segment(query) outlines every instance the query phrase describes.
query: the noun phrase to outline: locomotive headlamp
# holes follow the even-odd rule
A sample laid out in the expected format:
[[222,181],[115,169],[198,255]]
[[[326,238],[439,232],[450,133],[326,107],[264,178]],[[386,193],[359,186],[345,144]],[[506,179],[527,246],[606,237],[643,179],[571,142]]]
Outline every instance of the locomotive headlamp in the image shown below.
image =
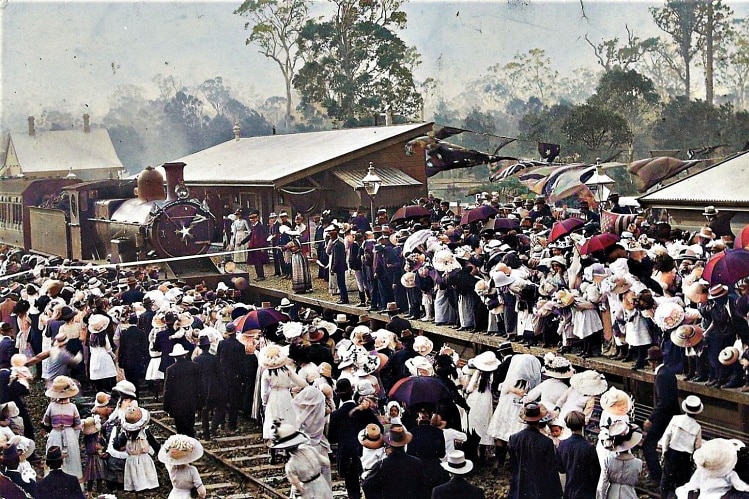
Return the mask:
[[177,195],[178,199],[187,199],[190,193],[189,188],[182,183],[180,183],[175,186],[175,194]]

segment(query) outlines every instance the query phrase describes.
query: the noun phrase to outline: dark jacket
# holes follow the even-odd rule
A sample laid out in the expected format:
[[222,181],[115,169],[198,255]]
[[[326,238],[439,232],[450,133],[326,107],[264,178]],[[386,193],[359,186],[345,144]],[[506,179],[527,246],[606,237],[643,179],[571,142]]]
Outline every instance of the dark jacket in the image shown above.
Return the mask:
[[76,477],[66,473],[60,469],[50,471],[48,475],[37,482],[35,499],[83,499],[84,495]]
[[231,335],[218,343],[217,352],[217,356],[219,363],[219,371],[224,382],[231,386],[241,385],[247,375],[247,365],[245,361],[245,346],[237,340],[235,335]]
[[339,238],[330,243],[326,251],[330,257],[330,271],[336,274],[345,272],[348,268],[346,260],[345,245],[342,239]]
[[10,470],[6,469],[3,474],[8,478],[26,493],[33,497],[37,497],[35,491],[36,493],[36,482],[32,480],[28,482],[24,481],[22,477],[20,472],[16,470]]
[[678,389],[676,376],[672,370],[665,366],[658,368],[655,378],[653,390],[653,409],[648,419],[652,424],[652,428],[647,432],[657,438],[663,435],[672,417],[681,413],[678,398]]
[[427,490],[423,464],[420,459],[405,453],[404,448],[393,447],[390,454],[382,461],[382,465],[377,477],[364,487],[364,492],[367,499],[424,499],[430,497],[431,491]]
[[564,499],[585,499],[595,497],[600,471],[600,466],[595,448],[582,436],[578,434],[573,434],[568,438],[561,441],[557,453],[559,472],[566,474],[566,483],[564,493]]
[[120,338],[120,344],[118,354],[118,361],[121,368],[129,370],[141,370],[145,374],[145,369],[149,359],[149,343],[146,333],[135,325],[130,325],[127,329],[122,332]]
[[328,431],[328,440],[332,443],[338,443],[337,463],[339,475],[344,475],[351,466],[362,466],[359,459],[362,449],[358,439],[358,433],[370,423],[376,424],[382,428],[377,416],[371,411],[352,411],[357,405],[352,399],[340,405],[342,406],[331,413]]
[[221,379],[219,369],[219,361],[217,356],[212,354],[206,349],[192,361],[197,365],[201,388],[201,397],[203,401],[209,407],[213,407],[224,400],[226,394]]
[[434,499],[485,499],[485,492],[480,488],[472,485],[465,480],[462,476],[454,475],[451,480],[444,484],[435,487],[432,491],[431,498]]
[[199,370],[197,365],[189,360],[186,356],[182,356],[172,365],[166,370],[164,384],[163,406],[165,411],[172,416],[194,414],[196,410],[201,404],[201,396]]
[[537,428],[528,427],[509,437],[508,446],[510,461],[511,482],[508,498],[513,499],[560,499],[563,495],[559,476],[557,470],[555,450],[553,441],[541,433]]

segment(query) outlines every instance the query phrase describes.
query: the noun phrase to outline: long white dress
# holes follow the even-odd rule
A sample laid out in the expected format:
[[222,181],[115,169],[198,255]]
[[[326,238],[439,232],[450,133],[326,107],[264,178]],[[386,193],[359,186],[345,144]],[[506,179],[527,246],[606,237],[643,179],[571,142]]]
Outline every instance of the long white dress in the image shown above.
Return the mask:
[[57,445],[62,449],[64,460],[63,458],[62,470],[80,479],[83,475],[80,452],[79,437],[81,426],[81,419],[76,405],[68,401],[61,403],[53,400],[49,405],[43,417],[44,424],[52,427],[47,439],[46,449]]
[[167,466],[171,483],[173,487],[167,499],[191,499],[191,490],[193,487],[198,488],[203,485],[200,475],[196,467],[191,465],[181,465],[177,466]]
[[320,471],[325,467],[330,468],[330,463],[328,457],[320,454],[315,449],[308,445],[303,444],[296,448],[289,451],[290,457],[285,466],[286,475],[293,475],[303,482],[304,491],[296,497],[315,499],[331,499],[333,495],[331,486]]
[[145,430],[141,430],[135,439],[127,438],[126,449],[128,456],[125,462],[124,479],[124,491],[138,491],[154,489],[159,487],[158,476],[152,456],[153,450],[148,443]]
[[[271,439],[273,435],[273,422],[278,419],[285,423],[297,427],[297,423],[296,414],[292,405],[291,387],[295,384],[299,386],[306,386],[306,381],[301,379],[294,373],[285,368],[278,369],[267,369],[262,372],[261,379],[261,398],[265,407],[263,427],[263,439]],[[302,385],[297,381],[302,380]]]
[[467,388],[468,394],[466,401],[471,410],[468,413],[468,422],[467,433],[470,434],[473,430],[480,438],[479,445],[494,445],[493,439],[488,433],[489,422],[493,413],[493,402],[491,390],[492,380],[494,373],[491,373],[485,387],[484,391],[479,392],[479,384],[481,372],[477,370],[473,375],[471,380]]
[[[520,413],[523,406],[523,400],[524,394],[536,387],[541,381],[541,362],[535,356],[528,354],[515,354],[511,359],[506,379],[502,384],[501,393],[495,410],[489,423],[488,432],[490,436],[496,439],[507,441],[511,435],[526,428],[520,417]],[[513,389],[522,390],[523,395],[515,394]]]

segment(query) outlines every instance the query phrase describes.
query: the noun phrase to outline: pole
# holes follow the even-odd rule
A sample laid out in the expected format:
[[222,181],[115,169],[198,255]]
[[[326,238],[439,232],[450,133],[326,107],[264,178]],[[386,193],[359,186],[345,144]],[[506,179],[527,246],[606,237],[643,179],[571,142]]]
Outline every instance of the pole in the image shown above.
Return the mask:
[[370,211],[372,222],[372,226],[373,228],[375,224],[376,226],[376,215],[374,211],[374,196],[370,196]]

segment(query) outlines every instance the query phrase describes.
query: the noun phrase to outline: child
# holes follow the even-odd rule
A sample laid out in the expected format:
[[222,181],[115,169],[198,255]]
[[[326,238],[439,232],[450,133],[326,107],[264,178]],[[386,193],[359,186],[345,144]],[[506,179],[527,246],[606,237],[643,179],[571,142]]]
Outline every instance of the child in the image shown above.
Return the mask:
[[177,434],[169,437],[161,448],[158,454],[158,459],[166,465],[173,488],[168,498],[173,499],[195,497],[191,494],[191,490],[195,490],[198,498],[205,498],[207,493],[196,467],[189,464],[201,458],[203,454],[203,448],[199,441],[186,435]]
[[604,446],[613,453],[606,457],[601,472],[596,495],[596,499],[602,499],[628,497],[638,497],[635,488],[639,481],[639,475],[642,469],[642,460],[638,459],[631,453],[631,449],[640,443],[642,439],[642,433],[639,427],[620,420],[612,422],[607,428],[602,428],[598,437],[604,441]]
[[683,415],[674,415],[659,442],[663,455],[663,472],[660,486],[662,497],[667,497],[678,487],[688,482],[692,471],[692,453],[702,446],[701,427],[693,416],[702,413],[703,405],[699,397],[690,394],[682,403]]
[[721,498],[733,489],[740,492],[749,492],[749,485],[740,479],[734,468],[738,460],[736,448],[729,440],[718,438],[706,442],[694,452],[693,458],[697,468],[689,481],[676,489],[676,499],[686,499],[690,497],[696,497],[691,492],[698,492],[698,496],[702,499]]
[[24,423],[23,419],[20,415],[19,409],[15,402],[11,401],[8,401],[2,411],[2,415],[0,419],[2,419],[3,423],[7,422],[7,425],[15,435],[24,435]]
[[555,449],[559,447],[561,440],[567,439],[572,432],[563,424],[561,420],[555,418],[551,420],[547,423],[547,430],[549,438],[551,438],[554,443]]
[[101,423],[98,416],[92,416],[87,418],[83,422],[83,441],[86,460],[84,470],[84,478],[86,482],[86,490],[89,496],[92,493],[94,481],[96,481],[96,487],[98,492],[102,492],[102,481],[106,478],[105,465],[101,456],[101,449],[102,449],[100,432],[101,428]]
[[160,447],[147,427],[150,417],[149,411],[132,404],[124,413],[121,420],[121,427],[124,431],[118,435],[114,447],[118,450],[127,452],[128,456],[125,462],[124,477],[124,490],[138,492],[159,487],[158,478],[152,455]]

